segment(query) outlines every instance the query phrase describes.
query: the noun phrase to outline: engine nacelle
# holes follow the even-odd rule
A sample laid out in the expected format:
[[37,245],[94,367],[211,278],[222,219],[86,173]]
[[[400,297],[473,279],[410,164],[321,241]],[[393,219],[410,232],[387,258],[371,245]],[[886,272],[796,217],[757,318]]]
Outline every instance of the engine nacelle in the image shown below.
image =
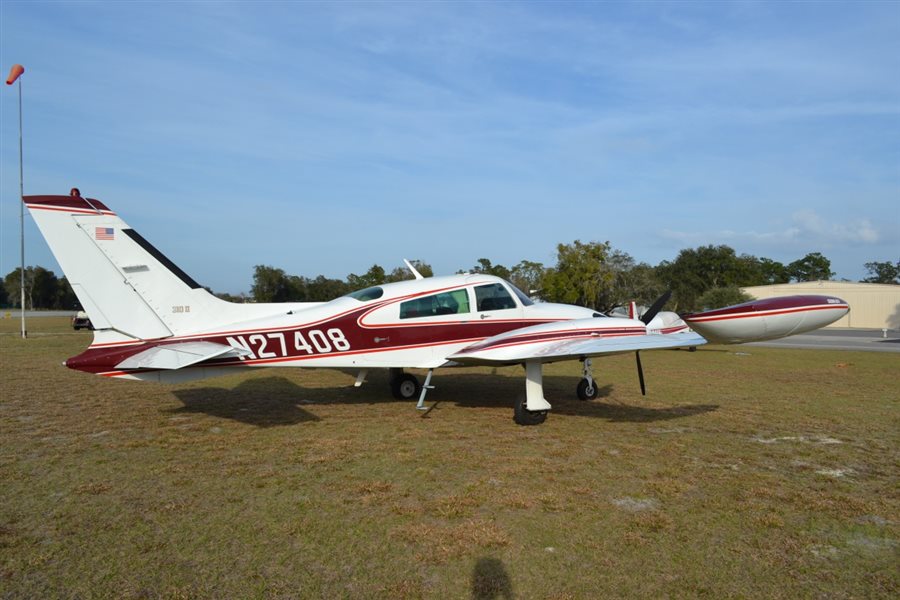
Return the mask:
[[791,296],[770,298],[684,316],[683,320],[695,331],[711,342],[730,344],[777,339],[818,329],[836,321],[848,313],[850,309],[846,302],[836,297],[815,295],[797,295]]

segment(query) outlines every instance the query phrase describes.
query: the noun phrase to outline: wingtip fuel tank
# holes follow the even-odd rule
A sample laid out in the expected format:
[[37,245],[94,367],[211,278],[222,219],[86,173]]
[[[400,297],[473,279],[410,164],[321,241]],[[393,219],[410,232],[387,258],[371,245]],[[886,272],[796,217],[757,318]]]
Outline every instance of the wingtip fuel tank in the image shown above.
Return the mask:
[[763,299],[718,309],[686,315],[682,318],[693,330],[713,343],[733,344],[776,339],[810,331],[829,325],[847,314],[850,309],[848,303],[838,297],[817,295],[796,295]]

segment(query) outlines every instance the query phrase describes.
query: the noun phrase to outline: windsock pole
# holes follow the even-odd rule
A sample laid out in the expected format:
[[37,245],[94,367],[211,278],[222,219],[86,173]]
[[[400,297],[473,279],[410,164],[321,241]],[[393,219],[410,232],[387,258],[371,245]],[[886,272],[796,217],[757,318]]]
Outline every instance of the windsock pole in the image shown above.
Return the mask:
[[24,240],[24,192],[23,169],[23,129],[22,106],[22,86],[20,77],[24,71],[22,65],[17,64],[12,67],[7,81],[7,85],[11,85],[18,80],[19,121],[20,197],[20,257],[21,261],[20,266],[20,296],[21,318],[21,335],[23,339],[27,339],[27,334],[25,318],[25,264],[24,251],[25,247]]

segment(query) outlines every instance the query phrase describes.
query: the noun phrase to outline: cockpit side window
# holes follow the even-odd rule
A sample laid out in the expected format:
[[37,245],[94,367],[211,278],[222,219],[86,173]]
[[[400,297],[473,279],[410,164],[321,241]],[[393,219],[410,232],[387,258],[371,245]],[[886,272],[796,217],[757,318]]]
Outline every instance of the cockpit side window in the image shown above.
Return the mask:
[[499,283],[493,283],[475,287],[476,302],[478,311],[486,311],[508,309],[513,309],[517,307],[515,301],[503,285]]
[[400,304],[400,319],[406,319],[442,315],[461,314],[470,312],[468,295],[465,289],[460,289],[414,299]]

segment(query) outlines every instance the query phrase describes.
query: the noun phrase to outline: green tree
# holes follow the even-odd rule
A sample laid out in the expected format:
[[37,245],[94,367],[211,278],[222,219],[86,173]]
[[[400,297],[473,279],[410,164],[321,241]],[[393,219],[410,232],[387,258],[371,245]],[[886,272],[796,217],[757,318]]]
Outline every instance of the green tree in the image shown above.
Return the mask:
[[[53,307],[57,289],[57,278],[51,271],[39,266],[26,266],[25,271],[25,309],[42,308],[49,308]],[[4,280],[4,287],[12,306],[17,307],[21,306],[21,268],[17,268],[7,274]]]
[[264,265],[255,265],[254,270],[253,283],[251,289],[251,293],[255,302],[263,303],[272,302],[284,302],[292,300],[292,296],[295,291],[296,283],[292,284],[291,280],[282,269]]
[[225,292],[219,292],[214,294],[218,298],[227,302],[236,303],[246,303],[250,301],[250,297],[249,297],[243,292],[236,295]]
[[344,280],[326,278],[325,276],[319,275],[314,279],[306,280],[306,300],[316,302],[326,302],[347,294],[352,291]]
[[733,286],[723,287],[712,288],[703,293],[697,300],[699,307],[703,310],[710,310],[747,302],[754,298],[742,291],[739,287]]
[[[411,279],[415,279],[415,277],[406,265],[400,267],[396,267],[384,277],[384,283],[393,283],[396,281],[407,281]],[[409,261],[422,277],[434,277],[434,271],[429,264],[418,259]]]
[[900,259],[895,264],[888,261],[880,262],[876,261],[863,264],[869,273],[869,277],[862,279],[863,282],[871,283],[894,284],[900,284]]
[[557,248],[557,263],[554,269],[547,272],[544,279],[543,298],[549,301],[580,305],[600,311],[606,311],[616,306],[618,297],[615,288],[618,274],[620,270],[627,267],[630,259],[627,255],[613,250],[609,242],[602,243],[596,242],[583,243],[577,240],[571,244],[559,244]]
[[511,283],[520,289],[527,295],[533,295],[540,296],[544,285],[544,280],[547,270],[542,263],[523,260],[510,269],[510,275],[509,279]]
[[385,269],[375,263],[364,275],[358,275],[351,273],[347,278],[347,285],[352,290],[358,290],[379,285],[385,283],[386,278]]
[[31,307],[46,309],[55,307],[57,301],[59,288],[58,279],[54,273],[43,267],[39,266],[29,267],[32,271]]
[[[5,276],[4,281],[4,285],[11,307],[17,308],[21,307],[22,273],[22,269],[18,267]],[[24,284],[25,288],[25,309],[32,305],[30,300],[33,282],[33,271],[32,267],[26,267]]]
[[759,259],[760,273],[762,281],[759,285],[764,285],[788,283],[790,280],[790,275],[786,266],[779,262],[764,257]]
[[471,272],[474,273],[490,274],[507,280],[510,279],[510,270],[502,265],[493,265],[489,259],[485,258],[479,258],[477,261],[477,265],[472,267]]
[[698,298],[708,289],[736,285],[741,274],[746,272],[746,264],[741,264],[733,249],[726,245],[708,245],[692,249],[682,249],[674,261],[663,261],[657,268],[658,277],[668,288],[673,290],[672,309],[678,311],[690,311],[699,308]]
[[830,267],[830,260],[818,252],[809,253],[802,258],[792,262],[787,267],[788,273],[792,279],[798,282],[804,282],[826,280],[830,280],[834,275]]
[[649,306],[667,290],[666,286],[659,278],[654,267],[646,263],[639,263],[622,272],[619,276],[617,286],[618,299],[616,305],[624,305],[632,301],[642,305]]
[[[385,283],[409,280],[414,279],[414,276],[405,264],[393,269],[385,278]],[[418,259],[415,259],[410,261],[416,270],[424,277],[433,277],[433,269],[430,265]]]
[[66,277],[58,278],[57,287],[53,308],[69,310],[79,310],[82,308],[80,303]]

